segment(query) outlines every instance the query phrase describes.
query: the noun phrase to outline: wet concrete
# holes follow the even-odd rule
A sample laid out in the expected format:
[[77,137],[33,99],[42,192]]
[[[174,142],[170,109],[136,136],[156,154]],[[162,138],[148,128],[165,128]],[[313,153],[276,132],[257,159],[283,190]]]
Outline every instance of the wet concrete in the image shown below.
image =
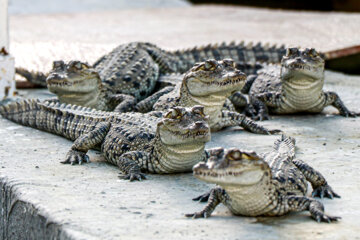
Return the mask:
[[[118,180],[118,168],[106,163],[98,152],[90,151],[91,163],[79,166],[72,166],[60,164],[72,143],[63,138],[12,123],[0,117],[0,154],[1,204],[0,236],[4,239],[145,239],[289,239],[359,239],[358,224],[360,193],[359,181],[360,119],[346,118],[336,115],[336,110],[330,107],[321,114],[302,116],[277,116],[263,124],[270,128],[280,128],[297,139],[297,157],[309,163],[324,175],[332,187],[343,198],[332,200],[323,200],[327,213],[342,217],[341,222],[330,224],[314,222],[306,212],[292,214],[279,218],[255,218],[234,216],[223,206],[218,207],[211,218],[195,220],[185,218],[183,214],[202,209],[203,204],[192,202],[191,198],[208,190],[211,186],[197,180],[190,174],[160,175],[148,175],[148,180],[141,182],[130,182]],[[174,10],[140,10],[139,18],[149,20],[153,15],[153,28],[146,24],[140,29],[141,21],[137,22],[131,11],[68,15],[24,16],[12,17],[11,22],[12,53],[19,63],[35,68],[47,69],[54,57],[77,57],[92,60],[121,42],[146,39],[171,48],[188,46],[192,44],[237,39],[264,39],[262,20],[272,15],[280,28],[290,25],[306,31],[307,16],[314,16],[314,22],[323,24],[322,33],[331,35],[326,29],[328,21],[339,21],[338,30],[350,33],[354,19],[360,19],[359,15],[306,13],[298,13],[236,8],[212,8],[201,7],[177,12],[177,20],[162,21],[159,14],[174,15]],[[273,143],[278,136],[265,136],[250,134],[238,128],[232,128],[213,134],[212,141],[207,146],[237,147],[261,152],[270,150]],[[360,77],[327,72],[325,89],[336,91],[350,109],[359,111]],[[356,33],[349,38],[341,37],[323,43],[311,38],[305,38],[300,30],[297,36],[280,32],[269,34],[267,40],[292,44],[303,41],[302,45],[311,43],[324,49],[331,48],[333,43],[340,42],[345,45],[357,41]],[[40,96],[47,97],[48,93],[41,91],[22,92],[26,97]],[[112,18],[122,23],[114,33],[113,28],[115,22]],[[45,19],[46,23],[41,30],[34,27]],[[86,37],[81,38],[82,28],[86,26]],[[288,21],[289,16],[296,22],[292,25]],[[253,21],[246,21],[246,16],[252,16]],[[95,23],[101,15],[102,23]],[[176,26],[169,31],[168,24]],[[339,26],[345,19],[348,24]],[[242,27],[252,25],[252,30]],[[182,30],[187,34],[179,35]],[[79,25],[71,24],[75,20]],[[128,19],[121,22],[121,18]]]

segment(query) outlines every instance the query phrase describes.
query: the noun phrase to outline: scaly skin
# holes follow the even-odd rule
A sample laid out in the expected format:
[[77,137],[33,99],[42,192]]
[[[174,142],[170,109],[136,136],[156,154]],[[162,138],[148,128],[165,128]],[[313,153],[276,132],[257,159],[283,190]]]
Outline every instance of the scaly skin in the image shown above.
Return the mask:
[[80,164],[89,160],[86,154],[89,149],[101,150],[105,157],[106,161],[118,166],[123,173],[122,178],[132,180],[146,179],[142,171],[159,174],[191,171],[193,165],[205,159],[206,153],[204,149],[206,142],[210,140],[210,130],[207,123],[208,118],[204,115],[203,107],[197,106],[190,108],[177,107],[172,109],[167,113],[153,112],[148,114],[134,113],[119,113],[98,111],[88,108],[51,102],[42,103],[37,100],[25,100],[0,107],[0,113],[3,117],[20,124],[56,134],[75,141],[65,158],[63,163]]
[[339,197],[331,188],[321,174],[305,163],[300,160],[294,159],[295,153],[295,140],[289,137],[281,136],[283,137],[275,142],[273,151],[266,153],[262,156],[258,156],[255,152],[249,152],[236,149],[231,149],[225,150],[220,148],[210,154],[207,163],[203,162],[196,164],[193,169],[194,176],[201,180],[212,183],[218,184],[220,186],[211,190],[209,200],[207,205],[202,211],[186,215],[187,217],[200,218],[209,217],[218,204],[222,203],[228,207],[233,214],[245,216],[280,216],[290,212],[305,211],[309,211],[312,218],[319,222],[321,221],[328,222],[337,221],[339,217],[328,216],[324,212],[324,207],[322,203],[312,198],[305,196],[307,189],[307,181],[311,182],[313,189],[313,196],[323,196],[331,198],[335,197]]
[[324,78],[324,59],[317,53],[315,49],[310,49],[300,50],[296,48],[289,48],[286,55],[282,58],[281,65],[273,65],[259,71],[256,76],[249,76],[246,84],[242,92],[250,94],[250,102],[254,113],[250,114],[255,120],[263,120],[268,119],[268,109],[270,113],[279,114],[289,114],[301,112],[315,113],[319,113],[327,106],[331,105],[338,109],[341,115],[347,117],[354,117],[356,114],[348,110],[335,92],[323,92]]
[[[263,46],[259,43],[254,46],[251,43],[246,46],[242,43],[238,44],[232,43],[228,44],[212,45],[179,51],[166,51],[150,43],[136,42],[126,44],[120,45],[112,51],[101,58],[91,67],[83,62],[71,62],[67,65],[60,61],[54,63],[54,67],[47,80],[49,90],[58,95],[61,102],[80,105],[95,108],[99,110],[113,110],[123,112],[132,110],[137,101],[141,100],[159,90],[155,86],[159,77],[164,74],[171,73],[183,73],[189,69],[197,62],[213,58],[220,60],[227,58],[231,58],[235,60],[238,65],[238,68],[247,74],[254,73],[263,66],[255,62],[278,63],[285,52],[284,46],[276,47]],[[30,72],[25,69],[17,68],[17,73],[37,84],[41,83],[47,74],[34,72]],[[86,84],[92,91],[84,92],[82,88]],[[164,90],[156,95],[161,95],[170,91]]]
[[246,77],[245,74],[238,70],[234,67],[235,63],[231,60],[215,61],[217,60],[209,60],[197,64],[187,72],[184,76],[181,84],[177,85],[173,91],[163,96],[152,106],[154,101],[152,97],[141,102],[136,107],[137,110],[146,112],[152,109],[158,111],[163,111],[175,106],[183,106],[190,107],[196,105],[200,105],[204,106],[204,113],[210,117],[209,125],[212,131],[217,131],[223,128],[231,126],[241,126],[246,130],[254,133],[267,134],[277,133],[280,130],[268,130],[263,127],[258,125],[250,119],[245,116],[234,111],[234,108],[227,98],[235,91],[240,89],[244,86]]

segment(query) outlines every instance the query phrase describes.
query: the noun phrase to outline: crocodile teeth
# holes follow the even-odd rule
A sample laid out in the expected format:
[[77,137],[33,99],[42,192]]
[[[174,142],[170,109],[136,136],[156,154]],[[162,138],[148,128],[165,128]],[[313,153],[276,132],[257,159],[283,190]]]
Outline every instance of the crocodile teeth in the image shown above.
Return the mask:
[[237,79],[232,80],[228,80],[221,82],[216,82],[214,81],[206,83],[208,85],[212,85],[223,86],[235,84],[240,82],[244,80],[240,78]]

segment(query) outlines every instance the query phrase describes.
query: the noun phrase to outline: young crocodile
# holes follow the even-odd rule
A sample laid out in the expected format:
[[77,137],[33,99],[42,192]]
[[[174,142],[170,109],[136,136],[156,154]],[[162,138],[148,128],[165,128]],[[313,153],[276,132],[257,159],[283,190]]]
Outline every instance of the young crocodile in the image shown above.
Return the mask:
[[313,196],[327,197],[331,198],[335,197],[339,197],[331,188],[321,174],[302,161],[294,158],[295,152],[295,140],[289,137],[282,136],[280,140],[275,141],[274,148],[271,152],[265,154],[261,157],[254,152],[250,152],[233,149],[225,150],[220,148],[216,151],[213,150],[211,155],[206,163],[202,161],[193,167],[194,176],[204,181],[217,184],[221,187],[216,187],[211,190],[209,200],[207,205],[202,211],[186,215],[187,217],[200,218],[209,217],[218,204],[222,203],[228,207],[233,214],[245,216],[278,216],[295,211],[310,211],[311,216],[318,222],[322,221],[329,222],[338,220],[340,217],[333,217],[325,214],[323,204],[315,199],[305,196],[307,189],[307,181],[310,182],[313,188]]
[[177,85],[173,91],[165,95],[161,96],[153,106],[153,100],[152,96],[136,105],[136,110],[144,112],[149,111],[152,106],[154,111],[163,111],[175,106],[183,106],[190,107],[196,105],[200,105],[204,106],[204,113],[210,117],[209,124],[212,131],[217,131],[223,128],[231,126],[242,126],[244,129],[254,133],[267,134],[277,133],[280,130],[268,130],[263,127],[258,125],[244,115],[237,113],[228,98],[234,91],[239,90],[244,86],[246,78],[245,74],[235,68],[235,62],[227,59],[221,61],[209,60],[197,64],[186,73],[183,78],[182,83]]
[[[129,111],[137,101],[141,100],[150,95],[158,90],[155,86],[159,76],[168,73],[182,73],[188,70],[197,62],[212,58],[219,60],[227,58],[232,58],[238,63],[241,70],[248,74],[257,72],[255,71],[263,66],[255,63],[258,61],[271,63],[280,61],[285,52],[284,46],[278,47],[262,46],[260,43],[254,46],[250,44],[246,46],[242,43],[238,44],[234,43],[217,45],[218,44],[179,51],[166,51],[150,43],[136,42],[120,45],[108,54],[99,59],[93,66],[77,61],[73,61],[67,64],[61,61],[54,62],[54,66],[47,79],[47,84],[50,91],[58,95],[61,102],[75,104],[95,108],[99,110],[104,110]],[[34,82],[40,83],[47,75],[42,73],[30,72],[24,69],[17,68],[17,73]],[[166,93],[170,90],[165,90],[158,94],[159,95]]]
[[175,107],[165,114],[153,112],[148,114],[134,113],[119,113],[98,111],[88,108],[51,102],[42,103],[37,100],[25,100],[0,107],[0,113],[3,117],[20,124],[56,134],[75,141],[67,154],[63,163],[80,164],[89,160],[86,154],[89,149],[98,149],[104,154],[106,161],[118,166],[124,174],[122,179],[139,180],[146,178],[141,171],[146,171],[152,173],[164,173],[187,172],[191,171],[193,165],[205,159],[206,153],[204,149],[206,142],[210,140],[210,130],[207,123],[207,117],[203,112],[203,107],[197,106],[191,108]]
[[347,117],[354,117],[356,114],[348,110],[335,92],[323,92],[324,78],[324,60],[314,48],[302,50],[296,48],[288,48],[286,54],[281,61],[281,65],[271,65],[266,68],[259,70],[258,75],[249,76],[246,84],[242,92],[249,93],[251,108],[255,114],[251,117],[261,120],[268,119],[267,107],[271,113],[280,114],[288,114],[300,112],[319,113],[327,106],[331,105],[338,109],[341,115]]

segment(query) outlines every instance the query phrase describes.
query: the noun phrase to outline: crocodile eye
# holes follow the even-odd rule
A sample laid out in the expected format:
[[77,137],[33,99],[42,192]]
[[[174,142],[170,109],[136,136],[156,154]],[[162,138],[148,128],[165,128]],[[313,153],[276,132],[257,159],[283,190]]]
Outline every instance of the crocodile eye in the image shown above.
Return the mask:
[[216,61],[211,59],[212,60],[209,60],[205,61],[204,65],[204,69],[210,71],[214,70],[216,68],[217,64],[217,63]]
[[224,59],[223,62],[225,66],[234,67],[235,69],[236,65],[235,62],[231,59]]
[[88,69],[89,67],[89,65],[85,63],[82,63],[81,66],[82,69]]
[[243,159],[254,160],[258,160],[261,158],[255,153],[257,152],[251,151],[249,152],[242,152],[242,157]]
[[191,67],[191,71],[196,71],[194,72],[201,70],[201,71],[205,70],[204,64],[197,63],[197,65],[196,63],[192,69]]
[[242,155],[243,154],[239,151],[241,150],[231,150],[228,156],[228,159],[231,160],[237,160],[241,159]]
[[54,61],[53,64],[53,69],[59,69],[64,67],[64,61]]
[[194,106],[192,110],[193,113],[201,115],[203,117],[205,116],[204,111],[204,107],[202,106]]
[[196,63],[195,63],[193,67],[197,67],[201,65],[202,64],[198,62]]
[[317,57],[318,55],[317,51],[313,48],[309,49],[309,56],[312,57]]
[[171,109],[165,116],[165,118],[175,118],[177,115],[177,111],[175,109]]
[[180,119],[182,116],[181,111],[178,109],[174,108],[170,110],[165,116],[165,118],[174,119]]
[[82,68],[82,63],[78,61],[71,61],[68,63],[68,67],[66,67],[70,70],[81,70]]
[[82,68],[82,64],[79,62],[77,62],[74,66],[76,69],[81,70]]
[[299,49],[297,48],[288,48],[286,54],[286,56],[298,55],[299,51]]

